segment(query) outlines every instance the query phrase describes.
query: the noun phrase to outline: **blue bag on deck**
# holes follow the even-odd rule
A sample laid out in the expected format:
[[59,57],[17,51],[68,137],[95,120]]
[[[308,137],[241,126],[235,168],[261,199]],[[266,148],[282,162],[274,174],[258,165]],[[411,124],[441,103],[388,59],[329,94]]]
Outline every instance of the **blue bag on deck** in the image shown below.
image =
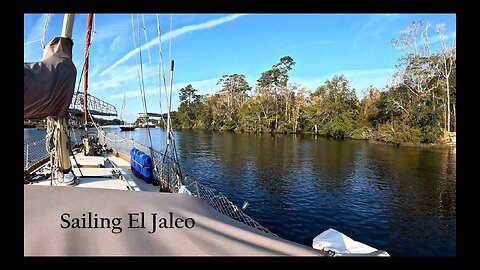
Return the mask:
[[140,167],[138,163],[137,157],[139,150],[135,148],[133,148],[130,152],[130,159],[131,169],[135,176],[136,174],[137,178],[140,174]]
[[133,148],[130,152],[131,164],[131,168],[134,175],[143,180],[147,183],[152,183],[153,181],[153,165],[151,157],[146,154],[143,152],[135,148]]
[[141,163],[143,167],[142,166],[141,175],[143,180],[148,183],[152,183],[153,179],[153,166],[151,157],[145,154],[143,154],[141,158]]

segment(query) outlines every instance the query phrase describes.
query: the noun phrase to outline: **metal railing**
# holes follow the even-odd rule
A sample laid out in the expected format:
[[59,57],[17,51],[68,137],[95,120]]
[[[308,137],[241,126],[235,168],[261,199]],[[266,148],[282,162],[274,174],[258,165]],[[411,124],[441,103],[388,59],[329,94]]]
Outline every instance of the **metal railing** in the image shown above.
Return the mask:
[[38,140],[34,141],[24,144],[24,171],[28,170],[30,167],[34,165],[38,162],[48,157],[48,153],[46,150],[46,139],[45,138]]

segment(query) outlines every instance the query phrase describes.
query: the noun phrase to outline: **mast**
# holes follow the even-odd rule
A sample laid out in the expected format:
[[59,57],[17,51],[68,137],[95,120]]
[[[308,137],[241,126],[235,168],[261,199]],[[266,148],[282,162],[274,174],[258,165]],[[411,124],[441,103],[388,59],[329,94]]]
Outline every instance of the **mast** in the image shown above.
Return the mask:
[[126,93],[124,93],[123,103],[122,104],[121,119],[123,123],[121,124],[125,125],[126,123],[123,117],[124,117],[126,109],[126,103],[125,105],[126,100],[125,102],[126,98]]
[[[58,149],[57,153],[57,157],[59,164],[58,170],[63,173],[64,183],[72,183],[74,179],[71,170],[72,166],[70,161],[68,145],[68,137],[66,133],[68,125],[66,117],[59,117],[56,119],[51,119],[53,125],[57,125],[59,132],[57,147]],[[72,39],[72,32],[74,20],[74,14],[68,14],[68,13],[64,15],[61,37],[64,37]],[[52,170],[52,177],[54,175]]]
[[67,13],[64,16],[63,24],[62,29],[61,37],[65,37],[72,38],[72,33],[74,21],[74,16],[76,15]]
[[93,16],[93,12],[88,14],[87,23],[86,39],[85,44],[84,65],[84,116],[85,130],[86,134],[88,132],[88,128],[87,124],[88,120],[87,103],[87,99],[88,77],[88,67],[89,49],[91,41],[91,32]]

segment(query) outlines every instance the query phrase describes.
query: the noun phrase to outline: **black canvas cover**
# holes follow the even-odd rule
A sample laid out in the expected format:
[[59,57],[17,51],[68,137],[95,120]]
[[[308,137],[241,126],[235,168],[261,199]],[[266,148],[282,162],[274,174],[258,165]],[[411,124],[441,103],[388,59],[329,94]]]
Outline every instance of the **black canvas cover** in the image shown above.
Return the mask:
[[43,118],[50,116],[61,116],[66,117],[68,114],[68,109],[73,96],[76,77],[76,68],[72,60],[72,51],[73,43],[72,39],[64,37],[54,37],[45,48],[43,58],[40,62],[36,62],[24,63],[24,118],[30,119]]

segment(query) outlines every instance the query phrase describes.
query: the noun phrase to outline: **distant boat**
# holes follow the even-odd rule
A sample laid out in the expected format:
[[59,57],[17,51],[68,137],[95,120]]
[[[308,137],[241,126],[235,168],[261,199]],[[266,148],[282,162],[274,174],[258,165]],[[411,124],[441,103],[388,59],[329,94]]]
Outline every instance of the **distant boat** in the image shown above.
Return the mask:
[[141,128],[147,128],[147,127],[151,128],[155,128],[156,126],[154,124],[148,123],[149,124],[145,123],[143,123],[138,126]]
[[[128,123],[125,120],[121,119],[123,123],[123,125],[120,125],[121,132],[122,131],[131,131],[135,130],[136,126],[134,124]],[[125,112],[125,100],[126,96],[124,92],[124,97],[122,107],[122,116]]]
[[131,131],[135,130],[136,126],[132,124],[124,124],[126,125],[121,125],[120,128],[122,131]]

